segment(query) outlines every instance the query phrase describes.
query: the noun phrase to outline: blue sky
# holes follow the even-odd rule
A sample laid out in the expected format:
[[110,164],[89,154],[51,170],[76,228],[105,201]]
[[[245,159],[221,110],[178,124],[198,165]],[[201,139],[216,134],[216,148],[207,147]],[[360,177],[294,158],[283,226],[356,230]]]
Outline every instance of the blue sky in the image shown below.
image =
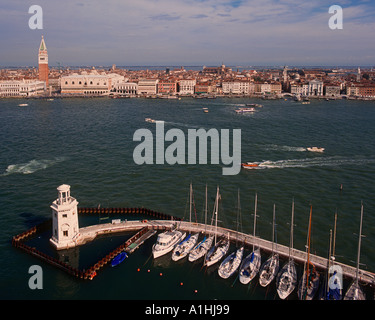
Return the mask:
[[[105,0],[80,0],[76,1],[36,0],[30,1],[18,0],[10,1],[0,0],[0,66],[37,65],[37,51],[42,34],[44,35],[49,55],[49,65],[57,65],[57,61],[64,65],[217,65],[222,63],[230,65],[375,65],[375,0],[344,0],[340,1],[314,0],[307,1],[299,0],[174,0]],[[43,10],[43,30],[32,30],[27,26],[31,15],[27,11],[32,4],[40,5]],[[335,4],[343,8],[343,30],[332,30],[327,26],[331,16],[328,12],[329,7]]]

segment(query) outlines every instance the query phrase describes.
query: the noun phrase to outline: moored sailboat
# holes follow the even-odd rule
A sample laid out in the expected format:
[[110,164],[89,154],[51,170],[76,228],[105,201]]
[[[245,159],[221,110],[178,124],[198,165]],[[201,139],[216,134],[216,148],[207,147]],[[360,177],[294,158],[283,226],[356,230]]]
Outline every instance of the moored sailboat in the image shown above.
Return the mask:
[[356,272],[356,276],[354,280],[344,296],[344,300],[364,300],[366,299],[365,294],[360,285],[359,284],[359,275],[360,253],[361,245],[362,231],[363,209],[363,203],[361,203],[361,209],[360,226],[359,235],[358,246],[357,261]]
[[[199,234],[200,233],[191,234],[191,233],[175,247],[172,254],[172,259],[173,261],[177,261],[183,258],[188,255],[188,254],[193,248],[198,240]],[[190,213],[189,220],[191,223],[192,203],[192,184],[190,184]]]
[[[319,286],[319,282],[320,276],[315,267],[310,261],[310,256],[311,234],[311,226],[312,210],[312,206],[310,206],[310,211],[308,231],[307,252],[307,260],[304,266],[304,272],[299,285],[298,296],[300,300],[309,300],[313,299],[316,293]],[[309,268],[311,264],[312,269]]]
[[241,265],[239,275],[239,279],[242,284],[247,284],[258,274],[261,264],[261,256],[259,247],[255,248],[256,231],[257,203],[257,195],[256,193],[255,200],[254,222],[253,241],[254,241],[253,246],[253,250],[243,261]]
[[218,262],[226,255],[229,248],[229,233],[228,236],[228,240],[226,237],[222,237],[218,242],[216,242],[217,236],[217,228],[218,210],[219,188],[217,188],[217,192],[215,204],[215,217],[216,215],[215,222],[215,232],[214,241],[215,239],[214,245],[209,251],[206,255],[204,263],[205,266],[208,267]]
[[297,284],[297,273],[294,261],[291,256],[291,252],[293,248],[293,234],[294,212],[294,202],[293,200],[292,207],[291,230],[290,235],[289,258],[287,263],[283,267],[280,271],[277,276],[276,282],[277,292],[281,299],[286,299],[295,288]]
[[277,248],[275,253],[273,248],[274,244],[275,243],[277,244],[277,238],[275,242],[275,204],[274,203],[273,209],[273,226],[272,247],[272,254],[267,260],[261,267],[259,274],[259,282],[262,287],[266,287],[276,276],[278,272],[279,268],[279,255],[277,252]]
[[[214,239],[213,235],[208,236],[205,231],[205,233],[204,237],[189,253],[188,259],[191,263],[201,258],[206,255],[206,254],[211,247]],[[206,199],[205,204],[205,229],[206,231],[207,221],[207,186],[206,184],[205,199]]]

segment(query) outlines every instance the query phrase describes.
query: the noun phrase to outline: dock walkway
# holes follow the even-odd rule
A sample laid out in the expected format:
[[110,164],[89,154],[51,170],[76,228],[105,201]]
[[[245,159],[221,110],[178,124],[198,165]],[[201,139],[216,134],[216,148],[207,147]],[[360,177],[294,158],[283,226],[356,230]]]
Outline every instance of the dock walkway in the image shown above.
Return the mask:
[[[119,232],[134,231],[142,229],[146,227],[150,230],[165,230],[171,228],[176,222],[180,230],[191,232],[205,232],[215,234],[215,227],[198,223],[192,223],[184,221],[160,220],[145,220],[129,221],[125,220],[118,223],[111,223],[95,225],[80,229],[80,235],[76,241],[78,246],[95,239],[98,235]],[[272,241],[267,240],[247,234],[221,227],[217,227],[217,236],[229,236],[230,242],[235,242],[236,240],[243,241],[245,245],[249,246],[256,245],[264,252],[272,252]],[[319,269],[326,270],[328,266],[328,259],[310,253],[310,261]],[[343,275],[354,279],[356,275],[356,268],[339,262],[335,261],[335,265],[341,266]],[[366,283],[375,284],[375,274],[371,272],[363,270],[359,270],[360,281]],[[297,249],[292,249],[290,253],[292,258],[297,262],[304,263],[307,259],[307,253]],[[277,246],[277,252],[274,245],[274,252],[276,252],[282,257],[289,258],[289,247],[278,243]],[[143,243],[142,239],[138,239]]]

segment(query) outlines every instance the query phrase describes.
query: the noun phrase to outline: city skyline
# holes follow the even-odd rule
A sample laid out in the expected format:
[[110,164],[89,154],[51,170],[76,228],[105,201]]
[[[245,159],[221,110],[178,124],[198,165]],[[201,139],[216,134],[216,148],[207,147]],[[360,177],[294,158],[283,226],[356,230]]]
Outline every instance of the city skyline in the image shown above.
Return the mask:
[[[31,4],[25,1],[0,5],[1,19],[0,25],[3,31],[0,37],[2,45],[0,66],[14,66],[37,65],[35,54],[39,48],[34,44],[39,43],[43,34],[47,42],[51,66],[90,65],[121,65],[125,66],[170,65],[238,65],[255,66],[259,65],[344,66],[371,66],[375,64],[375,45],[372,40],[375,27],[375,5],[369,1],[338,1],[334,3],[318,0],[307,3],[300,3],[295,0],[235,1],[194,0],[182,1],[160,0],[161,1],[139,0],[135,2],[101,1],[80,2],[72,1],[61,3],[42,0],[37,3],[43,10],[43,29],[30,30],[28,23],[31,16],[28,11]],[[328,23],[331,16],[328,12],[329,7],[335,4],[343,7],[343,29],[330,30]]]

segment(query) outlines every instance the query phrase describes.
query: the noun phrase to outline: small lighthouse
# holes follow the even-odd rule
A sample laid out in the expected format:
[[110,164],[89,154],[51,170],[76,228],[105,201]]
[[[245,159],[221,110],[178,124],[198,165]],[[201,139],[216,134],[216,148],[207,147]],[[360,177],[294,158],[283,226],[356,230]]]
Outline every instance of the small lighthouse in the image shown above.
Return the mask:
[[78,212],[77,208],[78,202],[75,198],[70,195],[70,185],[63,184],[57,188],[58,194],[58,198],[54,201],[50,207],[52,208],[52,236],[50,239],[50,241],[58,250],[76,246],[75,241],[79,234]]

